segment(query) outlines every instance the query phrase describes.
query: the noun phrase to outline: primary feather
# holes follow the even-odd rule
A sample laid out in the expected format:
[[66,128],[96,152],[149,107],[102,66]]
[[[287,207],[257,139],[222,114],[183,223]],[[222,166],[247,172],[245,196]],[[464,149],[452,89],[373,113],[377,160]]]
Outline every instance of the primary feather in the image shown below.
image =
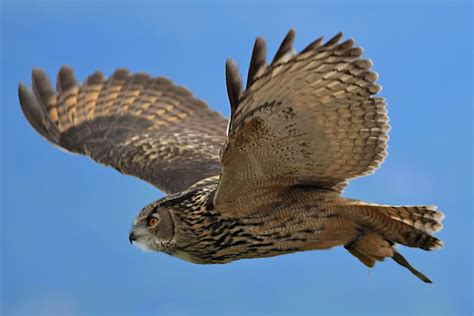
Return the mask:
[[65,65],[58,73],[56,93],[52,88],[51,82],[42,70],[36,69],[32,73],[33,91],[21,83],[19,89],[20,102],[26,117],[33,127],[50,142],[69,151],[87,155],[101,163],[115,168],[124,173],[140,177],[168,193],[172,193],[184,190],[197,181],[218,174],[220,170],[219,151],[225,140],[225,132],[227,121],[219,114],[209,109],[204,102],[196,98],[187,90],[174,84],[166,78],[153,78],[143,73],[131,74],[126,69],[118,69],[108,80],[99,72],[93,74],[81,85],[77,83],[71,68]]

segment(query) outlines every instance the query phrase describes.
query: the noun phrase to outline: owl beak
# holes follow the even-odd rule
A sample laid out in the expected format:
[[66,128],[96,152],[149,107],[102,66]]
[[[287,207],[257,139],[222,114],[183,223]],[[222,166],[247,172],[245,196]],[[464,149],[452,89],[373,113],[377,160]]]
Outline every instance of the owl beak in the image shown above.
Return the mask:
[[136,236],[133,231],[129,234],[129,240],[130,244],[133,244],[133,240],[134,241],[137,239]]

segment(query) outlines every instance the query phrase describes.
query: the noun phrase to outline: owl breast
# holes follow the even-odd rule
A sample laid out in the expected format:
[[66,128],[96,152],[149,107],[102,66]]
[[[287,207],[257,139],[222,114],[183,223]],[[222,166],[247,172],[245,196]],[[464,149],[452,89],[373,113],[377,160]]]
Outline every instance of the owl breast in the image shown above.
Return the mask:
[[224,217],[216,210],[203,208],[197,212],[180,213],[178,222],[186,226],[181,231],[187,231],[186,236],[193,236],[194,241],[188,240],[185,247],[177,247],[172,255],[194,263],[227,263],[238,259],[268,257],[300,251],[318,249],[326,249],[337,245],[348,236],[353,236],[355,228],[351,220],[338,213],[337,208],[331,203],[313,204],[310,208],[305,200],[298,195],[298,199],[293,199],[294,203],[282,205],[275,205],[278,211],[253,212],[241,217]]

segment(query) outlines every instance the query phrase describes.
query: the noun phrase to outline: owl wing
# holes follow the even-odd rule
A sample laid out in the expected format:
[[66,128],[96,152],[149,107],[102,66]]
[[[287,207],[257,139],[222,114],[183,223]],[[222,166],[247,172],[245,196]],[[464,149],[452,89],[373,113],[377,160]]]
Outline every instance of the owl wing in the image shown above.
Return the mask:
[[225,142],[227,120],[209,108],[204,102],[196,98],[187,90],[174,84],[165,78],[153,78],[143,73],[131,74],[126,70],[120,68],[108,80],[99,72],[94,73],[81,85],[76,82],[72,69],[66,66],[59,71],[56,92],[52,87],[49,79],[43,71],[35,69],[32,75],[32,90],[20,83],[19,90],[19,97],[24,114],[35,130],[53,144],[70,152],[87,155],[99,163],[113,167],[123,173],[136,176],[151,183],[167,193],[172,193],[183,190],[201,179],[218,174],[220,170],[219,151]]
[[265,42],[261,37],[256,40],[250,64],[246,90],[242,91],[241,79],[237,68],[231,60],[226,65],[227,86],[231,107],[231,119],[227,142],[221,154],[222,169],[220,181],[214,200],[216,206],[231,213],[249,211],[256,208],[256,204],[268,200],[291,187],[310,187],[340,192],[346,185],[347,180],[369,174],[379,167],[386,156],[388,121],[384,99],[372,96],[381,89],[375,82],[377,75],[370,71],[371,62],[360,58],[362,54],[361,48],[355,47],[353,39],[340,43],[341,33],[325,43],[318,39],[297,55],[293,53],[292,43],[295,35],[294,29],[289,31],[270,65],[266,64]]

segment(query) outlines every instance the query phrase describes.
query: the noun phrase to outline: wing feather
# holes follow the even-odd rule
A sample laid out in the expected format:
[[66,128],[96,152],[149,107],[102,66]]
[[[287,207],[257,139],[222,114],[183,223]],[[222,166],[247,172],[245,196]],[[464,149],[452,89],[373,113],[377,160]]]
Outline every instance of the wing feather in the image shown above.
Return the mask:
[[258,73],[265,68],[266,64],[266,44],[265,40],[261,37],[257,37],[255,42],[249,68],[247,80],[247,90],[251,86]]
[[32,90],[21,83],[19,87],[19,96],[22,109],[28,121],[38,133],[54,144],[71,152],[84,154],[103,164],[111,166],[124,173],[139,177],[153,184],[167,193],[172,193],[183,190],[202,179],[217,175],[220,170],[219,151],[225,141],[225,132],[227,121],[219,114],[210,110],[204,102],[195,98],[189,91],[164,78],[153,78],[143,73],[131,74],[125,69],[119,69],[107,80],[101,72],[92,73],[81,86],[77,83],[73,70],[67,66],[63,66],[58,74],[55,92],[47,75],[41,69],[34,69],[32,76]]
[[226,83],[229,100],[231,107],[231,114],[235,113],[236,110],[239,103],[240,98],[242,94],[242,80],[238,69],[234,61],[229,59],[226,63]]
[[282,42],[273,59],[271,64],[274,65],[285,60],[286,58],[290,58],[290,57],[293,53],[293,44],[296,33],[294,29],[290,29],[290,30],[285,37]]
[[375,82],[378,75],[370,70],[371,62],[361,58],[362,48],[356,47],[352,38],[341,43],[342,33],[338,34],[325,43],[320,38],[296,55],[290,54],[295,31],[290,30],[280,47],[270,67],[254,79],[240,98],[231,122],[226,145],[221,154],[223,167],[217,193],[214,200],[217,208],[231,212],[253,211],[249,203],[263,200],[269,194],[277,194],[296,186],[308,186],[341,192],[349,179],[372,173],[383,161],[386,155],[387,132],[389,128],[384,99],[373,96],[381,89]]

